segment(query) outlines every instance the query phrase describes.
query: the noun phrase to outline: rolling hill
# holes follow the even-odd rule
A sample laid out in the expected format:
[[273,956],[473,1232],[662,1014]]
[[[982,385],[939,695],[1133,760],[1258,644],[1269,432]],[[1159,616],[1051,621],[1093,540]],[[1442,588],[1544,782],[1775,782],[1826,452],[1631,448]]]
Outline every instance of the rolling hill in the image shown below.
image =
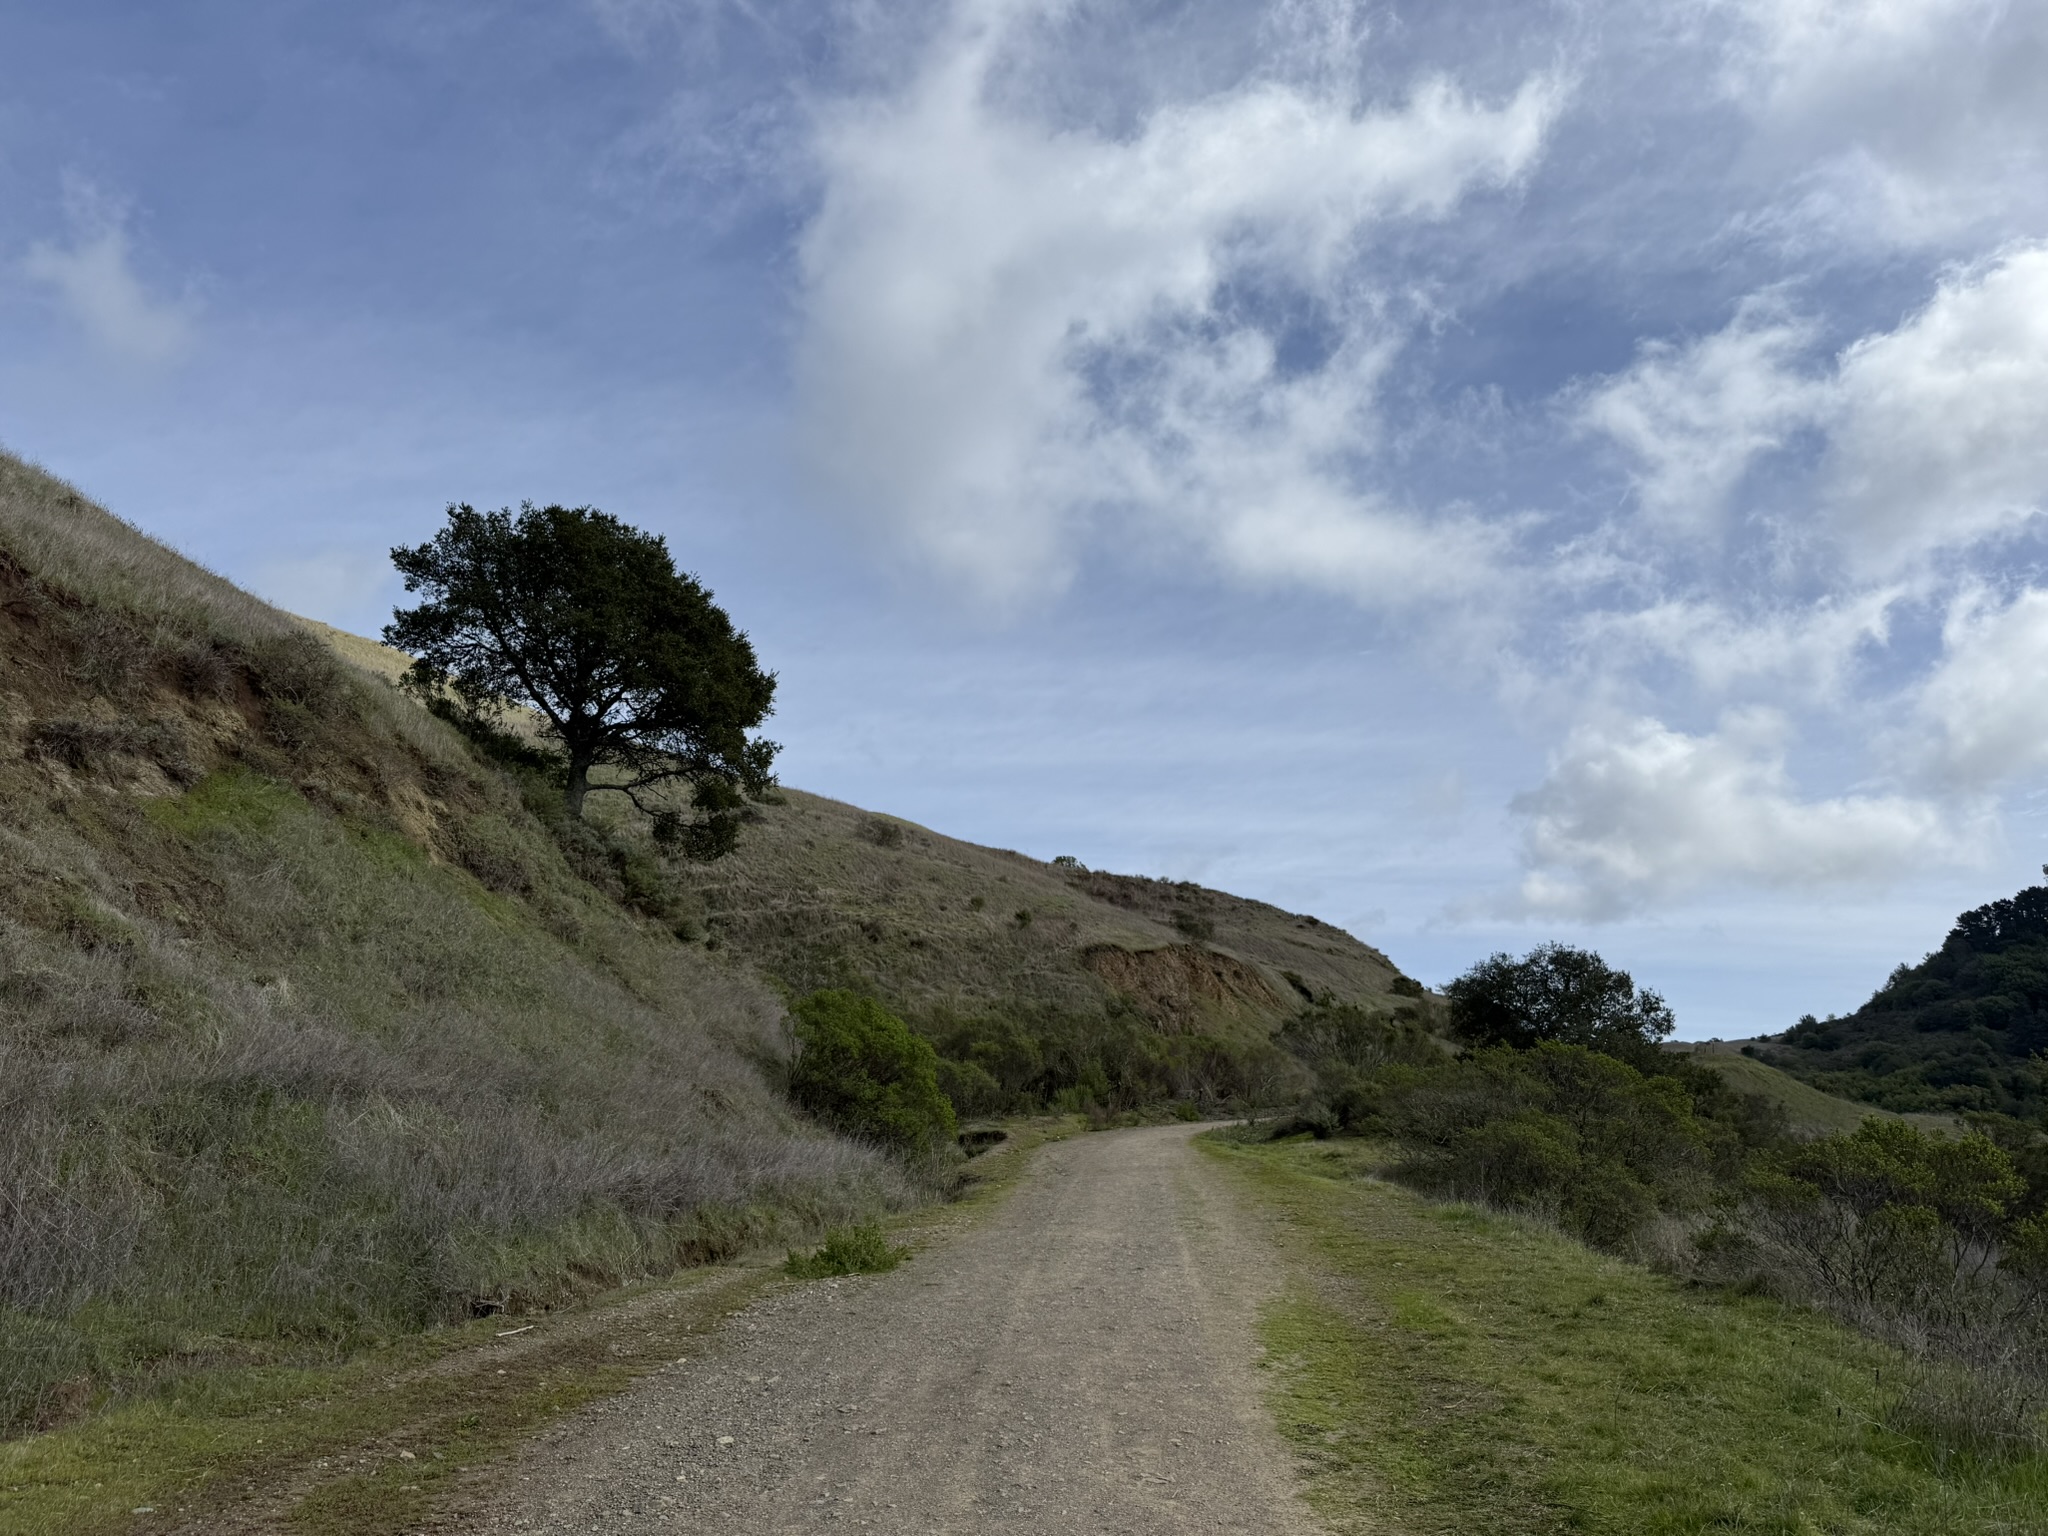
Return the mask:
[[754,1244],[932,1198],[932,1177],[821,1130],[790,1110],[781,1092],[790,998],[828,984],[885,997],[947,1052],[946,1084],[968,1110],[1286,1095],[1302,1070],[1267,1037],[1310,996],[1426,1010],[1434,1004],[1377,952],[1313,919],[1196,887],[1041,863],[792,790],[760,808],[737,856],[707,868],[672,864],[631,821],[567,823],[545,777],[490,756],[390,686],[396,653],[277,611],[181,557],[30,464],[0,453],[0,1125],[0,1429],[43,1425],[213,1367],[337,1359],[392,1336],[495,1310],[526,1310]]
[[2035,886],[1962,914],[1939,947],[1916,964],[1901,964],[1870,999],[1846,1018],[1805,1019],[1782,1035],[1757,1044],[1758,1058],[1826,1092],[1903,1112],[1992,1112],[2032,1121],[2048,1110],[2048,912],[2048,886]]

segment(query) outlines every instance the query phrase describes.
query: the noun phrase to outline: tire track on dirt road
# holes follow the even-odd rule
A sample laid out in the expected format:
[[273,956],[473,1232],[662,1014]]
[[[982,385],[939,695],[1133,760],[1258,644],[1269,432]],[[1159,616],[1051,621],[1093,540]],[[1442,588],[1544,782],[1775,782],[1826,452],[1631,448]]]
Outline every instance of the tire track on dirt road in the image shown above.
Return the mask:
[[1198,1127],[1174,1125],[1084,1136],[1044,1147],[1004,1202],[887,1275],[812,1283],[764,1298],[736,1316],[687,1360],[552,1430],[470,1498],[454,1529],[491,1536],[554,1532],[617,1536],[657,1532],[787,1533],[864,1527],[895,1533],[1126,1533],[1131,1536],[1309,1536],[1316,1528],[1297,1496],[1293,1460],[1264,1411],[1255,1318],[1278,1278],[1278,1259],[1220,1170],[1188,1143]]

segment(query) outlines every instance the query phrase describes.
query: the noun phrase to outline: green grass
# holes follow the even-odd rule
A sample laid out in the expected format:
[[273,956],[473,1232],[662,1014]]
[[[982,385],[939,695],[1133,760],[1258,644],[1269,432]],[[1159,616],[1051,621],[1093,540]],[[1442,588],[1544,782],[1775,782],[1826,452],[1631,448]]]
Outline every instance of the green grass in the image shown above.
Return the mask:
[[1286,1143],[1257,1148],[1208,1142],[1280,1220],[1290,1280],[1263,1323],[1279,1426],[1303,1458],[1309,1501],[1338,1531],[1658,1536],[1728,1531],[1795,1536],[1953,1536],[2048,1532],[2048,1463],[1948,1460],[1883,1426],[1904,1375],[1899,1357],[1807,1311],[1687,1286],[1590,1250],[1536,1225],[1460,1206],[1438,1206],[1370,1177],[1378,1154],[1360,1143]]
[[831,1232],[820,1247],[808,1254],[789,1253],[783,1272],[793,1278],[807,1280],[861,1274],[883,1273],[895,1269],[909,1254],[909,1249],[891,1245],[879,1224],[869,1224]]
[[1764,1062],[1728,1051],[1693,1048],[1693,1060],[1721,1074],[1737,1091],[1759,1095],[1781,1106],[1794,1130],[1822,1134],[1847,1133],[1870,1117],[1903,1120],[1928,1130],[1954,1130],[1960,1125],[1954,1116],[1938,1114],[1900,1114],[1828,1094]]

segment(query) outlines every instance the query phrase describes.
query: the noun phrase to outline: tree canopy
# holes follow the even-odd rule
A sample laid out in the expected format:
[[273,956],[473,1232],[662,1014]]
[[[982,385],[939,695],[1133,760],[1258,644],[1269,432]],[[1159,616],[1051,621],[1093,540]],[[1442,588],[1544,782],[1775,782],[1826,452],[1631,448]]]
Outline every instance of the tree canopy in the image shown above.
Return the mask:
[[[446,525],[426,544],[391,551],[408,591],[425,597],[417,607],[397,610],[383,639],[417,657],[406,685],[432,700],[454,705],[467,723],[487,727],[513,705],[535,710],[562,753],[566,809],[580,818],[587,793],[623,793],[655,818],[656,835],[700,858],[715,858],[733,846],[744,797],[758,797],[773,785],[774,743],[751,734],[771,712],[776,678],[760,668],[750,642],[695,579],[676,570],[664,540],[593,508],[527,505],[481,513],[467,504],[449,506]],[[677,780],[690,785],[690,817],[646,794]],[[593,781],[592,771],[602,765],[619,772]]]
[[1671,1009],[1655,991],[1636,988],[1629,974],[1608,966],[1597,953],[1554,943],[1538,946],[1522,959],[1496,952],[1447,986],[1452,1032],[1471,1044],[1528,1048],[1546,1042],[1576,1045],[1625,1059],[1639,1058],[1672,1033],[1675,1022]]

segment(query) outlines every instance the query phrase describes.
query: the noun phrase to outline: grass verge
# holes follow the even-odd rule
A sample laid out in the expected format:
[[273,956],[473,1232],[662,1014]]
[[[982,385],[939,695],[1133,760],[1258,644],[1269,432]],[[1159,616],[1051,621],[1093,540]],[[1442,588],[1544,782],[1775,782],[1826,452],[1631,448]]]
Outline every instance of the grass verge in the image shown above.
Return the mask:
[[1538,1225],[1461,1206],[1436,1205],[1372,1178],[1378,1155],[1368,1144],[1286,1143],[1247,1148],[1205,1138],[1208,1150],[1238,1171],[1280,1223],[1291,1282],[1263,1322],[1279,1426],[1303,1459],[1309,1503],[1337,1531],[1588,1533],[1640,1536],[1721,1531],[1796,1536],[2001,1536],[2048,1532],[2048,1461],[1944,1458],[1884,1425],[1907,1375],[1902,1358],[1817,1316],[1766,1300],[1693,1288],[1597,1253]]
[[351,1364],[325,1369],[253,1368],[195,1375],[76,1426],[0,1446],[0,1532],[7,1536],[89,1535],[147,1530],[218,1533],[287,1530],[315,1536],[385,1536],[417,1529],[429,1511],[459,1507],[461,1474],[522,1440],[547,1423],[672,1361],[688,1343],[775,1280],[774,1270],[734,1266],[700,1270],[522,1327],[517,1319],[494,1319],[401,1340]]

